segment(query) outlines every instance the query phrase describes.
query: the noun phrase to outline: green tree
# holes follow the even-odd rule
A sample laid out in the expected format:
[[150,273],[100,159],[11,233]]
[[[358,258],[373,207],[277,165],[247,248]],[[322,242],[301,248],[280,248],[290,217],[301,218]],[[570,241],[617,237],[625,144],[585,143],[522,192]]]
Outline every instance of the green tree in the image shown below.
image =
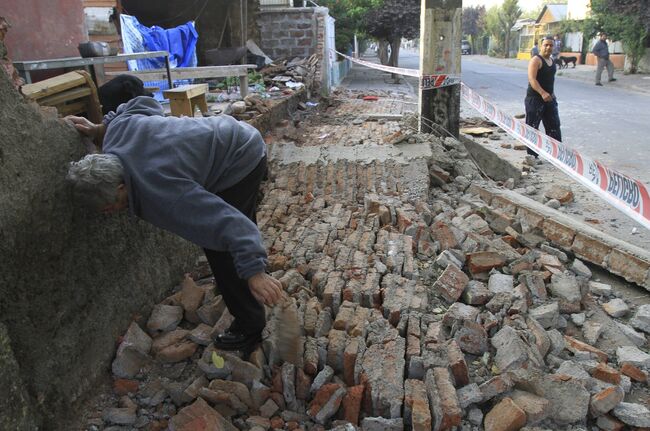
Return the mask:
[[522,11],[519,7],[518,0],[504,0],[498,14],[498,18],[502,33],[504,36],[504,55],[507,59],[509,55],[510,43],[511,29],[522,14]]
[[502,43],[504,39],[504,35],[500,24],[499,17],[499,6],[493,6],[487,10],[485,17],[485,35],[491,37],[493,41],[492,52],[491,50],[490,55],[500,55],[502,52]]
[[622,42],[630,64],[629,73],[637,73],[639,62],[646,52],[646,44],[650,27],[650,14],[647,0],[591,0],[591,18],[584,21],[584,36],[591,39],[600,31],[605,31],[611,40]]
[[[397,67],[398,65],[399,51],[402,38],[412,39],[419,35],[420,15],[420,0],[384,0],[380,6],[367,11],[364,18],[364,25],[366,33],[378,40],[380,49],[380,59],[382,63]],[[386,58],[384,49],[390,44],[391,50],[390,57]]]
[[462,27],[463,35],[470,41],[472,48],[472,53],[477,52],[477,42],[484,33],[485,31],[485,17],[486,11],[485,6],[476,6],[474,7],[467,7],[462,9]]

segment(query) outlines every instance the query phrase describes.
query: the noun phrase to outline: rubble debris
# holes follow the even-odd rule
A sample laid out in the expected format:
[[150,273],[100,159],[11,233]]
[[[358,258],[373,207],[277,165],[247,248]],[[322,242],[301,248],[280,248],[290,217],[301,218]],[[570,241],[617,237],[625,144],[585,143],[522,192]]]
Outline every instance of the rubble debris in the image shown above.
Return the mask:
[[[400,137],[400,147],[425,142],[431,149],[431,163],[403,165],[392,160],[323,160],[286,163],[271,160],[271,173],[258,214],[258,223],[269,248],[269,265],[295,303],[301,328],[298,341],[303,351],[294,364],[283,361],[273,336],[277,324],[269,320],[262,345],[247,358],[214,349],[206,332],[226,329],[232,320],[208,276],[196,283],[186,280],[140,324],[133,323],[120,345],[113,365],[115,401],[104,413],[101,425],[168,420],[174,429],[189,430],[209,420],[223,429],[387,430],[510,429],[617,429],[648,426],[649,413],[638,394],[647,394],[650,356],[647,352],[648,309],[618,297],[615,287],[593,279],[592,271],[566,247],[550,238],[532,217],[496,197],[483,197],[476,184],[482,178],[459,144],[403,128],[398,136],[396,123],[362,122],[357,129],[381,130],[380,136],[362,135],[378,146]],[[383,104],[380,96],[373,104],[358,101],[342,125],[326,112],[318,125],[303,124],[304,141],[294,149],[311,145],[358,145],[357,138],[349,136],[352,119],[366,115],[358,106]],[[415,172],[428,180],[425,187],[410,189],[406,179]],[[136,408],[119,402],[118,392],[136,404]],[[219,365],[211,360],[212,353],[224,359]],[[611,337],[613,327],[626,337]],[[175,354],[161,355],[171,345]],[[166,381],[158,390],[153,381]]]

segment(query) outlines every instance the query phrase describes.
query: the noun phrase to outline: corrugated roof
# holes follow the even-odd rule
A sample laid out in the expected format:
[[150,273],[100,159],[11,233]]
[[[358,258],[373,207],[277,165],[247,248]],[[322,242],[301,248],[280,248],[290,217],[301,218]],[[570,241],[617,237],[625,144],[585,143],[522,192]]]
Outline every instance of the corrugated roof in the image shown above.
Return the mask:
[[523,27],[530,24],[534,24],[536,21],[533,19],[518,19],[511,29],[511,31],[517,31],[521,29]]
[[539,22],[543,16],[547,9],[548,9],[551,14],[555,18],[555,22],[564,20],[567,16],[568,6],[565,4],[549,4],[544,6],[537,19],[537,22]]

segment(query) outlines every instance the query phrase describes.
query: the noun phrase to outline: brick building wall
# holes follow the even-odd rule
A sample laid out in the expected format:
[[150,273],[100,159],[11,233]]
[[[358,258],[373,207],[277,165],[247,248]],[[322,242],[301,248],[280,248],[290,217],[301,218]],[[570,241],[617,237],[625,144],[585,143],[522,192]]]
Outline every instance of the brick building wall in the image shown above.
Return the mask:
[[317,52],[320,25],[316,8],[278,8],[270,10],[264,10],[259,13],[258,22],[260,27],[261,47],[266,54],[273,59],[284,57],[308,57]]
[[286,58],[290,59],[295,57],[304,58],[317,54],[319,61],[319,66],[316,72],[312,91],[319,92],[326,77],[323,72],[325,67],[324,60],[326,33],[326,18],[329,12],[327,8],[319,7],[306,7],[304,8],[278,8],[260,11],[258,18],[258,24],[260,28],[260,48],[272,59]]

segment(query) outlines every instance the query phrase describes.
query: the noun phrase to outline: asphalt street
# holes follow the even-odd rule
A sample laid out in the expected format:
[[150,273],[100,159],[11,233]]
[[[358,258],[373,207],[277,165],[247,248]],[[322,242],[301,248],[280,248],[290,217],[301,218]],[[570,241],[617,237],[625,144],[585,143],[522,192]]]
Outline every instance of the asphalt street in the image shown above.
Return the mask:
[[[561,76],[556,76],[555,92],[558,99],[562,126],[563,142],[582,153],[599,160],[610,167],[640,180],[650,185],[650,171],[648,167],[650,160],[650,95],[617,88],[615,83],[602,87],[598,87],[591,83],[571,79]],[[465,83],[505,111],[513,115],[524,113],[524,100],[527,84],[526,71],[476,61],[470,56],[462,56],[462,78]],[[419,57],[416,52],[403,50],[400,56],[400,67],[419,68]]]

